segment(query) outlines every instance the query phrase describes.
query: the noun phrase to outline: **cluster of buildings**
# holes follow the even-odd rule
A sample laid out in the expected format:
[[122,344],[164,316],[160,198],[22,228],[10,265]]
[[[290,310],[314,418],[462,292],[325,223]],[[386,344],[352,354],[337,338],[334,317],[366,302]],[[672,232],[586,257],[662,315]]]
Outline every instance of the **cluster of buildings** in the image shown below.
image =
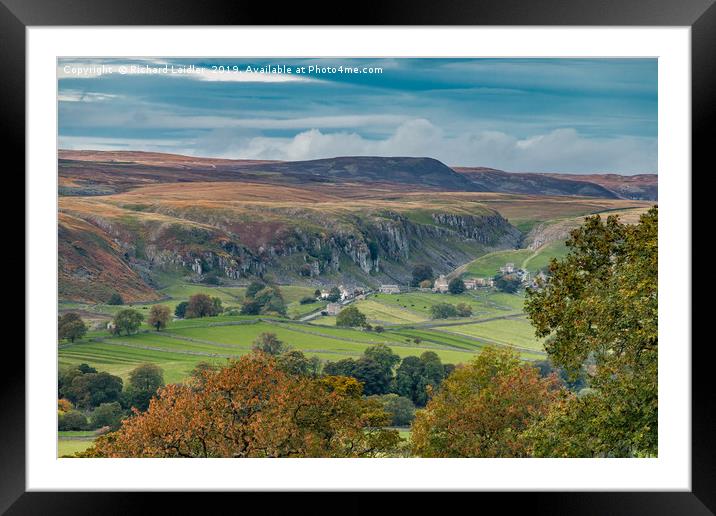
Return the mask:
[[[356,298],[365,295],[365,289],[357,287],[352,290],[347,289],[344,285],[340,285],[337,287],[340,292],[340,301],[346,301],[355,297]],[[320,299],[327,299],[331,294],[330,290],[321,290]]]
[[[516,267],[514,263],[509,262],[499,268],[499,272],[504,275],[513,275],[517,277],[524,286],[528,286],[534,288],[538,287],[540,281],[543,285],[548,276],[541,271],[533,277],[526,269]],[[466,289],[470,290],[494,287],[495,282],[492,277],[473,277],[468,279],[463,279]],[[449,279],[444,275],[440,275],[433,283],[432,289],[418,289],[421,290],[431,290],[437,293],[446,293],[449,289]],[[393,284],[382,284],[379,289],[379,293],[390,294],[397,294],[401,292],[401,286]]]

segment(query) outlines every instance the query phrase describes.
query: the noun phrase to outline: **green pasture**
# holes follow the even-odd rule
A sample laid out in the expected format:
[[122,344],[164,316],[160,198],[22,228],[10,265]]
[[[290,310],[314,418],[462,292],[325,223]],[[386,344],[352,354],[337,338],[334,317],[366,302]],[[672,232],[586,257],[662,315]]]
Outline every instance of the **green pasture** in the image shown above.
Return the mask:
[[58,457],[71,456],[78,452],[84,451],[94,444],[92,439],[66,439],[58,438]]
[[543,346],[544,340],[536,337],[532,326],[526,318],[512,318],[508,319],[489,321],[478,323],[455,326],[450,326],[442,327],[441,330],[452,333],[484,339],[486,344],[494,343],[505,346],[512,346],[537,351],[543,351]]

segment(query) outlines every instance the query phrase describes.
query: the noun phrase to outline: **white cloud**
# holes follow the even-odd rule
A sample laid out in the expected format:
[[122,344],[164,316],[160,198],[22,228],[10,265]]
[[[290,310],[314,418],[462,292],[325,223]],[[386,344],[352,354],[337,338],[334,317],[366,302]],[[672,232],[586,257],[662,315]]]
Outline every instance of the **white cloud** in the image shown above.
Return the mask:
[[[632,137],[614,138],[586,138],[571,128],[560,129],[523,139],[519,139],[500,131],[485,131],[449,136],[441,129],[425,119],[415,119],[401,123],[388,138],[376,140],[368,139],[355,132],[339,132],[327,133],[317,129],[304,131],[291,138],[276,138],[261,136],[242,138],[226,143],[223,157],[254,159],[302,160],[351,155],[404,156],[426,156],[433,157],[453,166],[486,166],[511,171],[529,171],[586,173],[591,172],[639,173],[656,172],[656,140]],[[201,155],[201,148],[194,152]]]

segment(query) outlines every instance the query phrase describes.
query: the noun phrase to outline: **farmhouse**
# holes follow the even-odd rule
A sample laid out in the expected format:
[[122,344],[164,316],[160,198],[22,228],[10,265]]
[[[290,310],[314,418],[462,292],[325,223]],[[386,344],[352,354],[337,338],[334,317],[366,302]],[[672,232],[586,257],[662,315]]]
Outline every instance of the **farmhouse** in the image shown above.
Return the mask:
[[329,316],[330,315],[338,315],[338,314],[342,309],[342,305],[339,303],[328,303],[326,310]]
[[396,294],[400,293],[400,288],[398,285],[390,284],[382,284],[379,289],[380,293],[391,294]]
[[341,300],[344,301],[352,296],[351,292],[342,285],[341,285],[337,288],[339,288],[341,295]]
[[466,288],[469,289],[475,289],[478,287],[478,283],[476,278],[471,278],[469,279],[465,279],[464,282]]
[[510,274],[515,272],[515,267],[514,263],[506,263],[504,266],[499,269],[501,273],[506,274]]
[[448,281],[444,275],[440,275],[435,281],[434,283],[433,290],[435,292],[439,292],[443,293],[448,291]]
[[494,279],[490,277],[481,278],[483,277],[479,278],[475,278],[477,279],[479,285],[482,286],[494,287]]

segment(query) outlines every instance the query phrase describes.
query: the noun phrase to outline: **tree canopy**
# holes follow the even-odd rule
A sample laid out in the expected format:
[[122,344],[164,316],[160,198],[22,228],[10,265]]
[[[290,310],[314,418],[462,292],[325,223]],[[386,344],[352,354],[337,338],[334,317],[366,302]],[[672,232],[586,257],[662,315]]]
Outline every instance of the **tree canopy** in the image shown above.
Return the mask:
[[87,327],[78,314],[73,312],[69,312],[62,315],[58,318],[58,338],[61,340],[66,339],[72,342],[83,337],[87,331]]
[[443,381],[441,387],[428,403],[425,409],[416,414],[411,440],[414,455],[425,457],[518,457],[529,456],[528,445],[520,439],[520,434],[546,412],[562,393],[555,377],[541,378],[535,367],[521,363],[518,355],[512,350],[487,347],[471,363],[456,368],[450,376]]
[[339,312],[336,318],[336,326],[347,327],[361,327],[366,325],[367,320],[365,315],[355,306],[348,306]]
[[143,314],[133,309],[123,309],[116,314],[113,320],[115,333],[119,334],[123,331],[128,335],[136,332],[139,328],[144,318]]
[[553,363],[575,376],[589,359],[593,362],[589,383],[595,394],[571,398],[558,405],[547,420],[532,433],[535,455],[547,456],[656,456],[658,439],[657,358],[658,353],[657,250],[658,209],[654,206],[634,225],[621,224],[616,216],[610,216],[604,221],[598,216],[588,217],[583,226],[573,231],[567,243],[570,252],[564,259],[550,263],[550,281],[541,289],[528,292],[526,310],[540,337],[549,336],[544,347]]
[[148,320],[148,324],[154,327],[158,331],[166,327],[170,319],[171,315],[169,307],[164,305],[156,305],[152,306]]
[[123,423],[118,431],[99,437],[92,448],[81,454],[88,457],[375,457],[394,451],[400,440],[397,431],[384,429],[391,419],[377,400],[362,397],[360,384],[352,379],[331,377],[316,379],[288,374],[280,370],[274,358],[264,353],[250,353],[220,369],[202,371],[203,382],[196,384],[172,384],[162,388],[144,413],[137,412]]

